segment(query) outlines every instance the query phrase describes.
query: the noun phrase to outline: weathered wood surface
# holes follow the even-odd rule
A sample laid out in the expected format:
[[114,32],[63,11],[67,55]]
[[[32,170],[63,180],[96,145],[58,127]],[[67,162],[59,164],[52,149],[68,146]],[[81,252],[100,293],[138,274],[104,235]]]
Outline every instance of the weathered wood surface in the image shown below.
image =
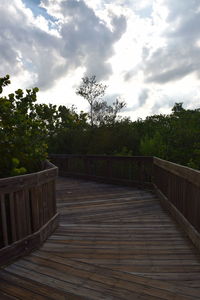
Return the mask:
[[57,175],[57,167],[47,161],[44,164],[44,170],[35,173],[0,179],[0,266],[7,264],[19,257],[28,253],[32,250],[40,247],[40,246],[49,235],[53,232],[57,225],[56,201],[55,190],[55,182]]
[[68,177],[72,177],[79,178],[87,180],[93,180],[106,183],[125,185],[132,186],[139,186],[142,188],[153,188],[152,184],[153,164],[153,157],[147,156],[127,156],[85,155],[75,155],[57,154],[53,154],[49,156],[51,160],[59,169],[60,176]]
[[154,165],[158,166],[171,173],[184,179],[200,188],[200,171],[195,169],[194,169],[184,166],[168,161],[155,157],[154,156],[153,161]]
[[160,206],[159,201],[152,193],[136,189],[71,179],[60,178],[57,184],[58,211],[60,212],[60,226],[40,249],[8,266],[0,271],[0,299],[110,299],[136,299],[157,300],[162,299],[173,300],[200,299],[200,255],[183,232]]
[[[163,160],[154,157],[154,164],[153,169],[154,177],[154,185],[158,191],[162,193],[167,199],[185,218],[194,228],[200,235],[200,171],[195,170],[190,168],[179,165]],[[199,248],[200,250],[200,237],[198,239]]]
[[[138,187],[152,189],[156,188],[159,194],[164,196],[184,217],[190,224],[189,236],[195,236],[195,244],[200,248],[200,171],[199,171],[170,162],[154,157],[132,156],[128,157],[124,156],[100,156],[94,155],[90,156],[78,155],[52,154],[50,157],[54,164],[58,166],[60,175],[91,180],[100,181],[105,183],[118,184]],[[186,228],[186,233],[188,233],[188,226],[182,228]]]

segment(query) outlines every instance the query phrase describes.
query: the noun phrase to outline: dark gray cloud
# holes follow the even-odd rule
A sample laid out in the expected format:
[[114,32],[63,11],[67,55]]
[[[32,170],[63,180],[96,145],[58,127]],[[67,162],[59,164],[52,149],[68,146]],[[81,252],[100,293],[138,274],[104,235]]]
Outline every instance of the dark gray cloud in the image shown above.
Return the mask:
[[198,12],[199,4],[199,0],[189,0],[191,1],[183,0],[175,0],[177,1],[171,0],[165,0],[164,2],[168,8],[169,9],[168,20],[170,22],[175,21],[179,21],[177,22],[181,23],[183,22],[182,17],[183,19],[183,15],[187,20],[187,18],[190,19],[193,14],[194,17],[194,14]]
[[123,77],[124,80],[127,81],[131,80],[134,75],[137,74],[137,70],[130,70],[126,72],[125,73]]
[[146,88],[144,88],[141,92],[139,96],[139,106],[143,106],[146,102],[148,98],[149,94],[149,90]]
[[98,79],[106,79],[112,72],[111,65],[107,61],[114,53],[113,45],[118,40],[119,40],[126,29],[126,19],[122,16],[119,17],[113,16],[112,21],[113,30],[112,32],[99,17],[95,15],[94,11],[90,8],[82,1],[70,0],[62,2],[62,13],[66,16],[71,16],[68,22],[62,26],[61,34],[64,42],[64,46],[62,50],[62,55],[69,61],[67,62],[75,67],[82,66],[86,66],[86,73],[90,75],[95,74]]
[[[98,79],[106,79],[112,72],[111,66],[107,61],[114,53],[114,44],[122,35],[126,29],[126,19],[122,16],[119,17],[113,16],[112,21],[113,30],[109,29],[105,23],[97,16],[92,9],[87,6],[83,0],[67,0],[59,2],[60,7],[60,11],[66,19],[60,23],[60,38],[47,32],[30,22],[30,16],[22,9],[18,5],[19,1],[13,0],[9,1],[1,0],[0,9],[1,18],[0,19],[0,57],[1,61],[0,68],[0,75],[8,74],[15,75],[24,71],[30,72],[36,79],[35,84],[44,89],[51,87],[57,79],[77,68],[81,66],[86,68],[86,73],[89,75],[95,74]],[[47,22],[52,22],[52,17]]]
[[200,52],[198,47],[193,44],[185,44],[182,40],[178,42],[177,38],[176,40],[172,41],[168,47],[159,49],[146,61],[144,65],[144,69],[146,77],[146,82],[154,82],[162,84],[172,81],[181,79],[186,76],[194,72],[199,72],[200,62]]
[[188,91],[188,94],[180,95],[177,97],[173,96],[169,97],[170,96],[164,93],[158,98],[160,99],[156,99],[156,101],[151,109],[151,114],[157,114],[162,113],[162,110],[165,109],[169,109],[170,112],[173,107],[174,107],[175,103],[183,103],[183,107],[186,109],[190,109],[191,108],[193,109],[200,106],[197,106],[199,101],[196,99],[199,99],[197,95],[192,94],[192,98],[193,100],[191,102],[191,93],[190,95]]
[[[111,105],[118,99],[120,101],[124,101],[123,97],[122,96],[122,95],[115,93],[111,94],[106,94],[106,96],[102,99],[105,99],[108,104]],[[123,109],[122,110],[123,112]]]
[[163,36],[166,40],[166,46],[158,49],[151,55],[149,55],[150,49],[145,48],[144,51],[143,63],[146,82],[153,82],[163,84],[180,79],[192,73],[196,73],[200,77],[200,49],[197,42],[200,40],[200,20],[199,1],[192,0],[188,1],[179,0],[175,1],[169,0],[164,0],[169,10],[169,14],[167,20],[169,25]]
[[146,88],[142,88],[140,92],[138,97],[137,98],[132,100],[132,105],[127,107],[125,107],[123,111],[127,112],[131,112],[139,108],[144,107],[148,99],[150,90]]
[[56,60],[58,56],[60,45],[60,40],[58,37],[54,36],[35,26],[31,22],[28,15],[21,10],[14,1],[12,3],[0,6],[0,11],[1,15],[0,22],[0,59],[1,57],[0,71],[1,75],[9,73],[12,76],[27,71],[31,74],[35,74],[36,80],[34,84],[44,88],[52,84],[58,74],[63,74],[66,66],[62,65]]
[[[165,109],[172,109],[172,108],[174,105],[176,101],[174,99],[170,98],[166,95],[163,94],[160,98],[161,99],[157,99],[155,103],[151,109],[151,113],[152,115],[154,114],[158,114],[162,113],[162,110]],[[180,102],[182,101],[178,101],[176,102]]]

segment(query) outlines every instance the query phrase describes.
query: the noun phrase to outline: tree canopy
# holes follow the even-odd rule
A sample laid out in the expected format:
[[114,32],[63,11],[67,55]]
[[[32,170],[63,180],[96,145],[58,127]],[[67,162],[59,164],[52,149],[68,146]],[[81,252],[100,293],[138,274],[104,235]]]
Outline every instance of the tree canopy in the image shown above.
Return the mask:
[[[128,118],[117,118],[117,114],[124,105],[121,101],[116,100],[112,106],[102,99],[93,104],[93,123],[91,123],[91,117],[85,112],[77,113],[75,107],[58,106],[50,104],[37,104],[37,98],[38,88],[24,90],[19,89],[10,95],[0,97],[0,177],[12,176],[29,172],[37,171],[41,168],[41,164],[47,157],[49,153],[84,154],[119,155],[146,155],[155,156],[194,168],[200,169],[200,109],[185,109],[182,103],[176,103],[172,108],[171,114],[167,115],[162,114],[150,116],[143,120],[132,121]],[[11,83],[8,75],[0,79],[0,93],[2,94],[4,87]],[[100,91],[94,95],[101,95]]]
[[90,110],[89,117],[91,122],[91,126],[97,125],[108,124],[115,122],[117,118],[117,116],[120,111],[126,104],[126,103],[119,98],[117,98],[110,106],[108,103],[103,97],[105,93],[107,86],[99,82],[97,82],[96,76],[92,75],[94,76],[88,77],[84,77],[83,76],[81,85],[77,88],[76,93],[81,96],[87,100],[90,106]]
[[[47,157],[46,128],[44,122],[38,117],[35,104],[38,88],[28,89],[24,92],[20,89],[11,94],[6,97],[0,97],[0,158],[1,156],[0,165],[0,177],[23,174],[28,170],[31,172],[36,170],[40,167],[40,163]],[[11,83],[8,75],[0,80],[0,89],[3,93],[3,87]]]

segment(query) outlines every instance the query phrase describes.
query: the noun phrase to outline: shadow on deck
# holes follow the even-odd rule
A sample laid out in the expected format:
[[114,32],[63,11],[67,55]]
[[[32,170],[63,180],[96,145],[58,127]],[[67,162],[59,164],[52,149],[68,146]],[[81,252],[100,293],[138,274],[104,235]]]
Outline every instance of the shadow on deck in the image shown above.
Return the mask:
[[179,300],[190,299],[200,299],[200,254],[179,227],[161,207],[158,199],[153,193],[135,188],[105,184],[73,179],[59,178],[57,182],[57,203],[60,214],[60,226],[40,249],[8,266],[0,271],[0,299],[113,299],[158,299]]

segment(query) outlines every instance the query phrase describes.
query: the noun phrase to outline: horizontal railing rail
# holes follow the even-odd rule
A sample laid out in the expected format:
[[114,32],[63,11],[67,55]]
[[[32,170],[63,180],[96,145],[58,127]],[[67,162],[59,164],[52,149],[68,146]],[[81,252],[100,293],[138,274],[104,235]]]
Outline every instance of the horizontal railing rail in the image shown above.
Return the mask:
[[190,237],[199,249],[200,249],[200,184],[200,171],[196,170],[167,161],[158,158],[154,158],[153,169],[154,186],[165,205],[171,212],[179,223],[183,226],[186,232]]
[[138,185],[146,187],[152,187],[153,161],[153,157],[142,157],[138,156],[133,157],[129,156],[108,156],[86,155],[88,156],[80,155],[61,155],[53,154],[49,156],[53,162],[59,169],[59,174],[62,176],[74,176],[87,179],[93,179],[106,182],[131,185]]
[[57,176],[57,167],[47,161],[44,164],[44,170],[35,173],[0,179],[0,265],[4,264],[8,261],[24,254],[39,246],[55,228],[57,225],[56,198],[55,193],[55,180]]
[[162,201],[161,202],[170,212],[182,226],[195,245],[200,249],[200,172],[196,170],[154,157],[144,157],[140,156],[134,157],[110,156],[101,156],[67,155],[53,154],[49,156],[53,163],[59,167],[59,174],[62,176],[72,176],[119,184],[134,185],[146,188],[150,188],[156,190],[157,193]]

